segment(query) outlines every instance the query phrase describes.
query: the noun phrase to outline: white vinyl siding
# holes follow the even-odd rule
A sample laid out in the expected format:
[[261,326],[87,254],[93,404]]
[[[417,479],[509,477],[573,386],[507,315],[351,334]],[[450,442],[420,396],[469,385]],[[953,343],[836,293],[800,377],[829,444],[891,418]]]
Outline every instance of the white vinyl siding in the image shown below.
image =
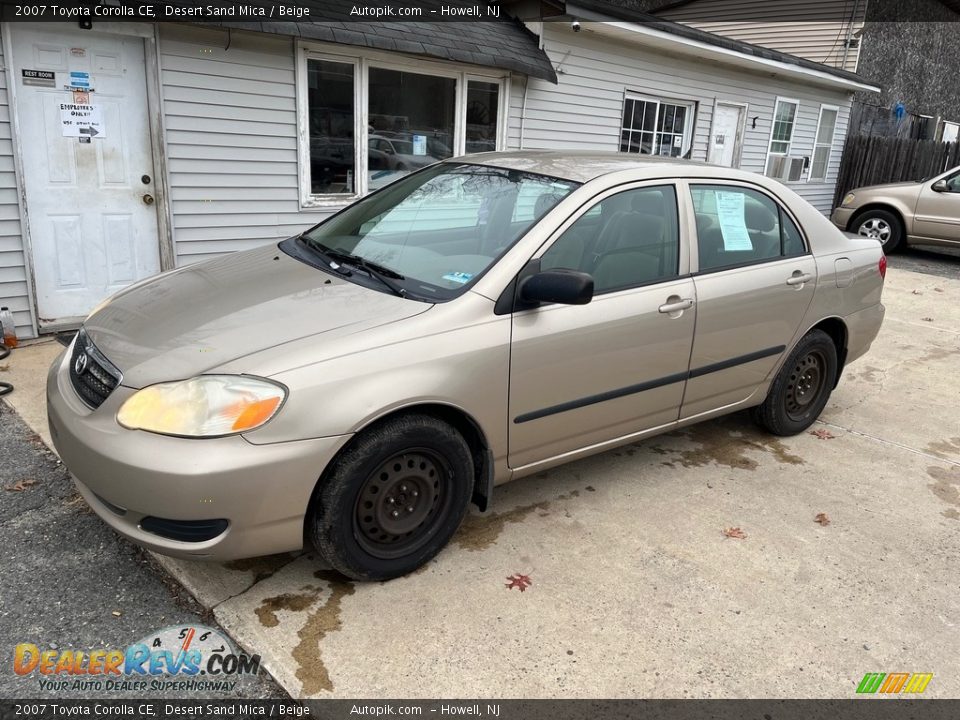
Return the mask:
[[[851,71],[856,71],[860,53],[858,32],[863,28],[868,0],[760,0],[695,0],[684,5],[655,14],[660,17],[723,36],[776,50]],[[853,47],[847,47],[848,37],[852,40]]]
[[[559,69],[557,85],[531,78],[523,127],[523,149],[552,149],[615,150],[620,148],[623,101],[631,93],[696,104],[696,116],[692,134],[691,160],[706,162],[715,101],[748,103],[740,168],[762,174],[765,169],[776,99],[786,92],[799,103],[793,131],[791,155],[812,158],[821,104],[828,103],[840,107],[834,141],[839,145],[845,136],[851,99],[848,93],[749,72],[726,66],[665,54],[662,50],[619,42],[590,32],[587,23],[583,32],[573,33],[565,23],[546,24],[544,47]],[[841,153],[832,152],[825,182],[796,183],[790,186],[823,213],[830,213]],[[508,134],[509,148],[519,148],[524,83],[514,82],[512,88]]]
[[9,307],[14,316],[19,338],[26,338],[35,336],[29,297],[24,247],[21,232],[20,214],[12,139],[6,68],[1,39],[0,41],[0,306]]

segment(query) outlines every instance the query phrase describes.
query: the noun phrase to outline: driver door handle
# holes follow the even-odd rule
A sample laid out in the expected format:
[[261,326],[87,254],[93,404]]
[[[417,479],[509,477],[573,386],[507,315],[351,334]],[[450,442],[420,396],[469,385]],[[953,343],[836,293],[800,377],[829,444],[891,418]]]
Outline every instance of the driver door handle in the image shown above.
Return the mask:
[[692,298],[678,299],[668,298],[669,302],[658,307],[659,313],[668,314],[678,312],[691,308],[695,302]]
[[785,281],[787,285],[792,286],[802,285],[812,281],[813,279],[813,275],[809,273],[800,273],[798,271]]

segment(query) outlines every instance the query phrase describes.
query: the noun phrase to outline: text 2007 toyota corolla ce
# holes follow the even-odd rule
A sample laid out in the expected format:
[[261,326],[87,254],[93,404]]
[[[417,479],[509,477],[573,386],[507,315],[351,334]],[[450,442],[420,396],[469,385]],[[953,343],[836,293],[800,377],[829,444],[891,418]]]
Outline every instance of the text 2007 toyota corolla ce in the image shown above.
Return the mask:
[[433,557],[454,534],[472,500],[485,509],[496,485],[593,453],[747,407],[761,426],[778,435],[799,434],[819,416],[845,365],[866,352],[881,326],[885,259],[876,239],[847,237],[792,191],[764,177],[725,168],[623,155],[520,152],[476,155],[432,165],[360,200],[301,235],[273,245],[174,270],[130,287],[93,312],[48,376],[49,419],[54,442],[88,504],[120,534],[164,554],[222,560],[299,549],[308,540],[338,571],[357,579],[385,579],[408,573]]

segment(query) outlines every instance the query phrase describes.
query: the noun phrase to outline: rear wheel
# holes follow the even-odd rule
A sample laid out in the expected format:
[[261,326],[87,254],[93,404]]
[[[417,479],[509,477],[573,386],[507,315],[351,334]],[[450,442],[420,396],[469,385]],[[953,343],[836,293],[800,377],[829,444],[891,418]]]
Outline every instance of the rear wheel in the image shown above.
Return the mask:
[[860,236],[873,238],[880,241],[885,254],[890,254],[898,250],[902,243],[904,232],[902,221],[892,212],[881,209],[870,209],[857,216],[851,226]]
[[462,521],[470,499],[474,474],[474,466],[469,446],[457,431],[438,419],[423,415],[408,415],[389,419],[359,435],[351,446],[337,459],[316,490],[307,521],[308,533],[316,548],[333,567],[348,577],[360,580],[386,580],[406,574],[426,563],[445,546]]
[[785,436],[798,434],[809,428],[819,416],[826,404],[832,391],[837,371],[837,352],[833,340],[822,330],[813,330],[801,339],[777,374],[763,403],[753,411],[754,418],[761,427],[776,435]]

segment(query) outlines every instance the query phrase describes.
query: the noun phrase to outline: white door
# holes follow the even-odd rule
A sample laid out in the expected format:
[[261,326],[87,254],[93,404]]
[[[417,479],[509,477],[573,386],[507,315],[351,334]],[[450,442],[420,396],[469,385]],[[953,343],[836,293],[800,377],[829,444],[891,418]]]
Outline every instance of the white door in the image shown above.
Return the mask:
[[716,106],[710,143],[709,162],[728,167],[738,167],[740,160],[740,150],[743,122],[744,106],[719,103]]
[[[17,26],[11,32],[26,198],[33,258],[37,309],[41,328],[49,328],[81,319],[102,299],[131,283],[160,271],[159,246],[146,90],[143,40],[137,37],[49,25]],[[75,104],[85,99],[68,88],[89,86],[90,111]]]

